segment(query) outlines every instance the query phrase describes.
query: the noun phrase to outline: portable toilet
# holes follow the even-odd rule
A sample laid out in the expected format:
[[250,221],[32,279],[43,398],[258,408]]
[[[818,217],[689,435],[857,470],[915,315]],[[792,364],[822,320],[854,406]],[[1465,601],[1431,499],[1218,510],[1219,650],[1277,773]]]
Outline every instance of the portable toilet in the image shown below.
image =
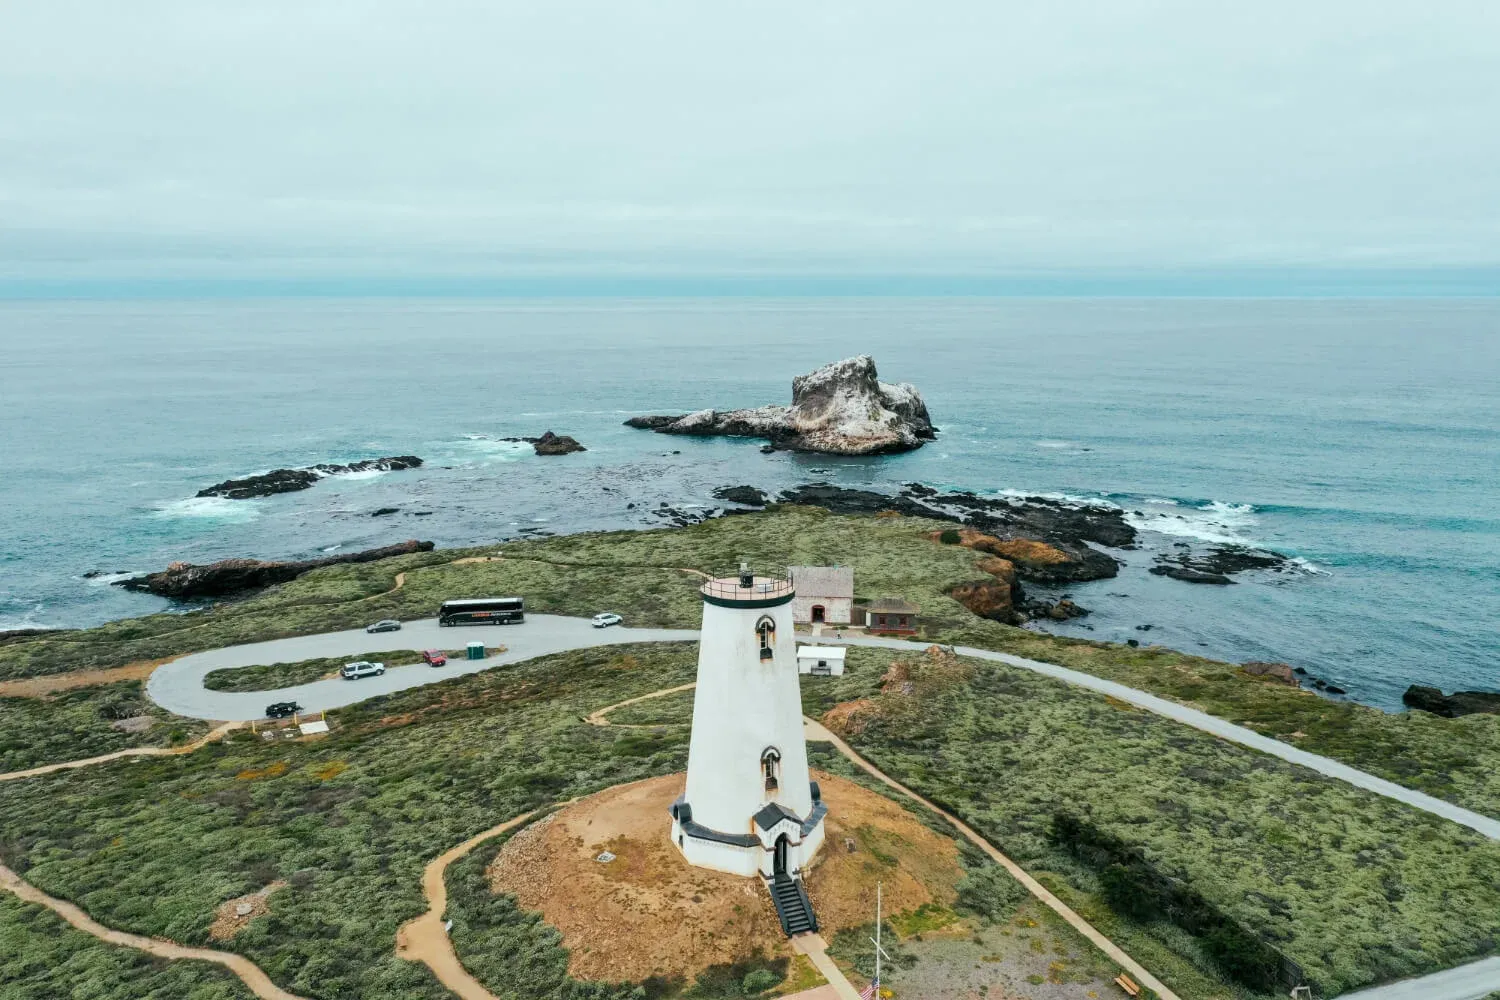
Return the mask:
[[467,644],[467,660],[483,660],[486,656],[486,649],[485,644],[481,641],[475,641]]

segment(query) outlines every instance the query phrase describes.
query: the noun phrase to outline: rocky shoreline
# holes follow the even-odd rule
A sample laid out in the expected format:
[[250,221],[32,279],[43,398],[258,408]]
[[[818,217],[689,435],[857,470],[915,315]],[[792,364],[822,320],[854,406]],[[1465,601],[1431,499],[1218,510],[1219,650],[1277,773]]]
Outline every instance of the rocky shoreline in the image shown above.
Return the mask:
[[1500,693],[1465,691],[1457,691],[1450,695],[1444,695],[1439,688],[1412,684],[1403,695],[1403,702],[1407,707],[1447,718],[1454,718],[1474,714],[1500,714]]
[[409,540],[397,544],[346,554],[301,561],[267,561],[251,559],[228,559],[202,565],[175,562],[162,571],[114,582],[114,586],[180,601],[231,596],[289,581],[313,569],[345,563],[359,563],[432,550],[434,542]]
[[874,360],[865,354],[828,365],[793,379],[792,404],[722,411],[707,408],[689,414],[636,416],[626,420],[624,425],[665,434],[762,438],[770,442],[764,450],[789,450],[854,456],[882,454],[913,450],[937,436],[921,394],[912,385],[879,382]]

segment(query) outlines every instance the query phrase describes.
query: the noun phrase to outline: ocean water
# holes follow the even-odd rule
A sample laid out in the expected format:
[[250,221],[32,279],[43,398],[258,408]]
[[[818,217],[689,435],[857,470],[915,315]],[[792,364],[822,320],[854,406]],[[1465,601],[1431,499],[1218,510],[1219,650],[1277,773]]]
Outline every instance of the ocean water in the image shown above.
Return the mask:
[[[1235,660],[1274,659],[1302,666],[1369,703],[1395,709],[1407,684],[1500,690],[1500,302],[1492,300],[517,300],[454,300],[8,303],[0,313],[0,627],[81,626],[162,609],[165,602],[107,585],[114,575],[232,556],[307,557],[419,537],[447,545],[487,542],[528,532],[654,526],[659,503],[713,506],[713,487],[744,482],[772,489],[816,479],[875,489],[912,481],[982,492],[1039,492],[1119,503],[1146,533],[1118,578],[1070,589],[1094,615],[1055,630],[1121,641],[1130,637]],[[917,384],[942,430],[938,441],[908,455],[855,459],[759,452],[757,441],[677,439],[621,427],[626,415],[787,401],[792,376],[856,352],[873,354],[885,379]],[[1240,541],[1296,556],[1298,569],[1215,589],[1147,575],[1152,555],[1179,542]],[[423,470],[330,478],[303,492],[249,501],[192,498],[202,486],[273,468],[409,453],[428,460]],[[549,430],[576,435],[588,452],[545,459],[500,438]]]

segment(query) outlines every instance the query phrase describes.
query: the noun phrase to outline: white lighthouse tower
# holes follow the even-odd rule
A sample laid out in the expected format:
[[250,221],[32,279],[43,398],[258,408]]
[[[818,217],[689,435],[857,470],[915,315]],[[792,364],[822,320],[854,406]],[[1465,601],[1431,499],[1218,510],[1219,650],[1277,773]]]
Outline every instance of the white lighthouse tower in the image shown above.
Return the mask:
[[738,574],[711,578],[701,588],[704,603],[692,729],[685,794],[672,805],[672,841],[693,865],[746,876],[760,875],[768,882],[785,930],[790,934],[817,927],[799,875],[823,842],[826,807],[808,771],[792,613],[794,586],[784,571],[756,575],[743,565]]

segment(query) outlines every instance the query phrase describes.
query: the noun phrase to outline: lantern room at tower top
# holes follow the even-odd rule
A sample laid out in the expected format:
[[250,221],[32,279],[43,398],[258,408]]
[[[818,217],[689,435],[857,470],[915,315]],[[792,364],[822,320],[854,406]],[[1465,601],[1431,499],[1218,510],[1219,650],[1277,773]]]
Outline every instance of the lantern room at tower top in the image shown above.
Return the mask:
[[685,794],[672,805],[672,841],[691,864],[746,876],[757,875],[778,882],[795,881],[822,843],[827,809],[808,771],[792,612],[794,583],[784,571],[762,569],[758,574],[742,566],[739,572],[713,576],[702,585],[703,616]]

